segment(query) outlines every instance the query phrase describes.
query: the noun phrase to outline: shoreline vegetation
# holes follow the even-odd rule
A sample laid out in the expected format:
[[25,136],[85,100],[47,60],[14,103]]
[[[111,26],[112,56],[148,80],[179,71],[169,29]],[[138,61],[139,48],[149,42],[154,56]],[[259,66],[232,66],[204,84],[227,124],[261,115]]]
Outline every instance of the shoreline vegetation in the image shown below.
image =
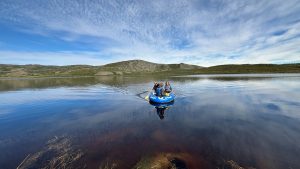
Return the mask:
[[20,65],[0,64],[0,78],[27,78],[50,77],[73,77],[96,76],[120,76],[127,75],[125,76],[163,75],[186,75],[209,74],[249,74],[272,73],[300,73],[300,63],[290,64],[246,64],[236,65],[232,64],[228,65],[220,65],[208,67],[203,67],[195,65],[186,64],[182,63],[178,64],[159,64],[145,61],[141,60],[130,60],[108,64],[101,66],[80,65],[60,66],[30,65]]

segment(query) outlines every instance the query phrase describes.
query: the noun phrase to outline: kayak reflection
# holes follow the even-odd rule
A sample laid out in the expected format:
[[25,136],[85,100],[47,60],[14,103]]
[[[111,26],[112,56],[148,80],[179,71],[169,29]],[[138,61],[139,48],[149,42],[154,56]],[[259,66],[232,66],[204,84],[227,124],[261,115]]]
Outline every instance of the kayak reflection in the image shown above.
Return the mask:
[[165,110],[168,110],[174,103],[174,101],[167,103],[158,103],[152,102],[150,101],[149,103],[154,106],[155,106],[157,113],[157,114],[161,120],[163,120],[165,116]]

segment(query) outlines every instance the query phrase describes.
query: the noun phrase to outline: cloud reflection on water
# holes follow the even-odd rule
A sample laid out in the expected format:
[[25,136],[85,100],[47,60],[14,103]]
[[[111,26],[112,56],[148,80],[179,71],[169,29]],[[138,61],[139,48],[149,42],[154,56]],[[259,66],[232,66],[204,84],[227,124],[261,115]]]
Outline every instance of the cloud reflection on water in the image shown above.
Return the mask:
[[[174,105],[165,112],[164,120],[159,120],[156,108],[136,95],[152,87],[152,80],[161,81],[161,77],[146,79],[140,78],[126,79],[89,79],[85,84],[83,79],[78,86],[73,80],[60,82],[57,78],[54,86],[44,84],[42,88],[36,90],[35,86],[29,86],[25,88],[17,88],[18,91],[4,91],[0,93],[1,102],[0,106],[1,110],[10,111],[1,115],[0,124],[0,148],[5,156],[0,156],[0,163],[11,166],[4,161],[17,162],[23,160],[21,156],[36,150],[35,145],[56,135],[68,134],[84,148],[90,166],[99,166],[101,162],[109,159],[128,167],[144,156],[155,153],[164,152],[186,153],[193,158],[206,161],[205,165],[210,169],[217,161],[228,160],[233,160],[244,166],[251,166],[259,168],[275,168],[299,167],[300,146],[298,142],[300,135],[299,119],[300,97],[298,90],[300,85],[299,77],[248,79],[225,80],[205,78],[168,77],[177,95]],[[19,147],[18,154],[8,152]],[[19,148],[26,143],[26,148]],[[38,86],[41,82],[33,83]],[[64,83],[69,84],[64,87]]]

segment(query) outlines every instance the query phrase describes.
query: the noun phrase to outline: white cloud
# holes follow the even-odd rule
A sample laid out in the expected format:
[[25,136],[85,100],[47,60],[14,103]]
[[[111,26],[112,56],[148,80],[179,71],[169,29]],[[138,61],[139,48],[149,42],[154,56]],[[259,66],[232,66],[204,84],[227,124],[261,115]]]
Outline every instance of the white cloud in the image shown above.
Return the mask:
[[[99,51],[93,59],[100,60],[110,55],[112,61],[131,59],[145,59],[150,61],[171,63],[178,62],[196,63],[204,66],[229,63],[277,63],[280,59],[284,62],[295,62],[300,60],[299,52],[294,46],[300,46],[299,40],[300,34],[300,4],[298,0],[290,0],[284,1],[278,0],[270,1],[266,0],[254,1],[201,1],[193,0],[189,1],[175,0],[165,1],[161,0],[145,1],[147,0],[133,2],[112,0],[108,1],[61,0],[46,1],[1,1],[0,21],[17,23],[23,25],[22,29],[26,28],[26,32],[37,33],[50,37],[58,33],[62,33],[60,37],[70,43],[74,41],[83,41],[82,36],[98,37],[100,41],[110,41],[104,49],[99,44]],[[75,53],[77,59],[90,56],[84,55],[79,56]],[[28,56],[30,60],[34,60],[35,56]],[[83,63],[91,63],[83,59]],[[62,53],[57,51],[57,55]],[[283,32],[278,34],[275,32]]]
[[33,64],[54,65],[72,65],[81,64],[96,65],[100,65],[105,64],[110,62],[107,58],[100,58],[98,57],[98,53],[88,52],[66,52],[68,51],[62,52],[32,52],[4,51],[0,51],[0,63],[5,64],[3,63],[14,64]]

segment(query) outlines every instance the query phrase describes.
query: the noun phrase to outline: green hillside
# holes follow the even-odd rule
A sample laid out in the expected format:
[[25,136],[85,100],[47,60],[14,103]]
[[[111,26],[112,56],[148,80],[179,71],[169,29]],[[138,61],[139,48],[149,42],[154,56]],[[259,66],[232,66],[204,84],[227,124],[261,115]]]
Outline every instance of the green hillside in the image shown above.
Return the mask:
[[0,65],[0,77],[62,77],[85,76],[94,76],[135,75],[173,75],[196,74],[226,74],[230,73],[234,74],[241,73],[300,73],[300,64],[283,64],[279,65],[275,64],[257,64],[251,65],[247,64],[239,65],[222,65],[207,67],[203,67],[195,65],[191,65],[182,63],[178,64],[161,64],[153,63],[141,60],[128,60],[130,61],[125,61],[113,63],[101,66],[78,65],[64,66],[54,66],[32,65],[8,65],[4,64]]

